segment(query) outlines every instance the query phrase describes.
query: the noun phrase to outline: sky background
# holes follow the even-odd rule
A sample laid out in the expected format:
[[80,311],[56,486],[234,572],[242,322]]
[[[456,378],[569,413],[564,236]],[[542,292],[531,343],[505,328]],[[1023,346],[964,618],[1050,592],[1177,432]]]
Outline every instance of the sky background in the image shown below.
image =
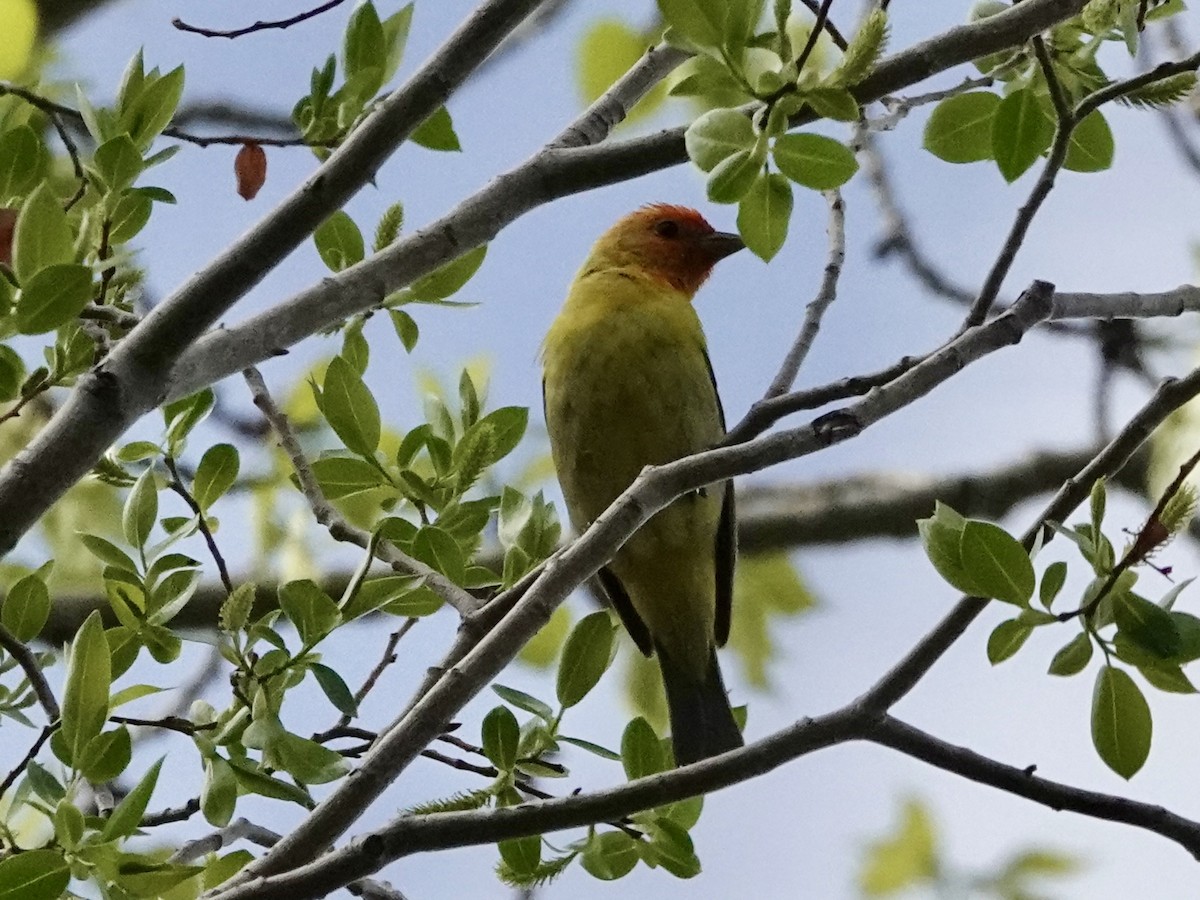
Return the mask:
[[[648,897],[850,898],[865,843],[894,826],[903,797],[920,796],[932,811],[952,866],[983,869],[1030,845],[1076,854],[1088,864],[1079,876],[1046,887],[1057,898],[1195,897],[1195,861],[1164,838],[1035,806],[874,746],[843,745],[800,759],[767,776],[712,795],[693,834],[705,871],[693,882],[641,867],[622,881],[602,884],[575,866],[542,895],[577,898]],[[613,219],[648,201],[696,205],[718,228],[733,228],[736,210],[708,203],[699,172],[681,167],[557,202],[521,217],[494,241],[480,273],[460,297],[481,304],[472,310],[414,309],[422,339],[411,357],[403,353],[383,316],[367,324],[374,351],[368,376],[389,425],[401,431],[420,420],[416,372],[430,369],[452,383],[462,362],[481,356],[491,363],[490,404],[530,406],[535,420],[525,453],[542,450],[537,347],[586,249]],[[1044,628],[1014,660],[992,669],[983,653],[987,634],[1006,611],[987,611],[895,713],[947,740],[1057,780],[1165,805],[1186,816],[1200,817],[1198,699],[1150,692],[1156,728],[1150,760],[1129,786],[1103,766],[1091,748],[1088,723],[1094,665],[1082,676],[1059,680],[1043,674],[1051,656],[1074,632]],[[1091,442],[1095,352],[1088,343],[1036,335],[973,366],[929,397],[838,447],[745,480],[790,483],[865,471],[950,472],[1013,461],[1032,449],[1075,448]],[[779,626],[771,694],[752,693],[730,658],[725,665],[734,701],[751,703],[750,738],[759,738],[802,717],[828,711],[860,694],[958,599],[928,565],[915,541],[871,541],[796,551],[793,560],[821,604],[817,611]],[[1177,161],[1155,117],[1118,107],[1108,113],[1118,138],[1116,165],[1100,175],[1063,174],[1005,284],[1008,297],[1036,277],[1070,291],[1158,291],[1189,280],[1200,184]],[[387,205],[401,199],[409,227],[419,227],[538,149],[580,111],[573,66],[580,34],[598,18],[612,14],[640,27],[653,19],[652,2],[573,3],[549,28],[493,64],[449,103],[464,152],[443,155],[405,144],[346,209],[368,234]],[[295,28],[224,42],[172,29],[172,17],[211,27],[232,27],[295,13],[295,3],[128,0],[111,4],[63,36],[58,75],[85,84],[93,98],[110,99],[128,60],[141,45],[149,65],[187,64],[185,102],[229,98],[283,112],[307,89],[309,70],[338,48],[350,4]],[[764,390],[794,335],[825,264],[825,203],[818,194],[798,191],[790,239],[770,266],[744,252],[723,263],[698,300],[727,414],[734,421]],[[873,369],[935,346],[957,327],[961,311],[923,293],[897,266],[872,258],[880,227],[870,193],[859,177],[846,189],[848,256],[839,294],[798,384],[806,387]],[[159,207],[139,242],[153,292],[164,296],[270,209],[316,165],[305,149],[269,150],[268,184],[251,204],[234,193],[231,147],[185,148],[153,178],[176,194],[179,205]],[[980,282],[1034,176],[1007,186],[991,165],[948,166],[920,149],[923,110],[880,139],[902,201],[929,252],[958,281]],[[404,859],[382,873],[413,900],[506,895],[492,874],[494,846]],[[421,624],[363,712],[367,722],[387,721],[452,635],[449,612]],[[403,805],[477,786],[470,777],[422,759],[363,819],[358,830],[384,822]],[[234,308],[231,323],[285,299],[326,273],[309,241]],[[418,0],[401,79],[434,49],[474,5],[460,0]],[[893,3],[892,52],[966,19],[968,3]],[[610,678],[575,712],[573,732],[615,746],[624,717],[619,679]],[[387,634],[375,623],[334,635],[325,654],[353,686],[375,663]],[[283,394],[319,356],[337,352],[338,339],[317,338],[262,366],[271,387]],[[174,751],[154,808],[198,791],[198,767],[189,747]],[[617,766],[585,755],[573,758],[569,786],[598,787],[624,780]],[[237,813],[285,830],[294,808],[246,797]],[[185,677],[204,652],[191,646],[173,674],[143,668],[137,680]],[[1140,385],[1120,380],[1114,409],[1127,416],[1145,396]],[[1109,522],[1134,529],[1145,510],[1114,498]],[[1182,542],[1159,560],[1190,575],[1200,562]],[[219,389],[233,407],[252,414],[245,386],[234,378]],[[515,668],[502,681],[547,693],[542,675]],[[484,696],[462,714],[469,736],[494,698]],[[688,108],[679,103],[640,129],[682,122]],[[860,5],[840,0],[832,15],[848,31]],[[1020,532],[1041,502],[1022,507],[1003,525]],[[913,93],[954,85],[973,69],[947,73]],[[1195,324],[1174,319],[1164,327],[1191,343]],[[236,517],[226,514],[222,543],[236,547]],[[1182,359],[1155,362],[1160,374],[1184,371]],[[401,7],[395,0],[378,0],[381,17]],[[316,729],[337,717],[322,711],[310,724]],[[1071,557],[1055,544],[1043,559]],[[301,714],[288,722],[302,732],[310,725]],[[1180,608],[1196,612],[1196,600],[1185,593]],[[1110,57],[1117,73],[1130,64],[1118,54]]]

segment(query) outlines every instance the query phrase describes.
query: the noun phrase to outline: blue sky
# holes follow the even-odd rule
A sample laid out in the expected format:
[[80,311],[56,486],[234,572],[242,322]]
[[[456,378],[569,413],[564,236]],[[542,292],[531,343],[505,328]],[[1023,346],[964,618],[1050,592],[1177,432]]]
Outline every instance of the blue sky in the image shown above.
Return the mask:
[[[1093,898],[1194,895],[1194,860],[1161,838],[1032,806],[874,747],[849,745],[828,750],[710,798],[694,834],[705,872],[693,883],[643,869],[617,884],[599,883],[576,868],[545,893],[551,897],[852,897],[856,863],[866,840],[891,826],[903,795],[928,801],[955,865],[985,867],[1028,845],[1048,845],[1084,857],[1090,866],[1055,895]],[[683,166],[536,209],[502,232],[463,298],[480,302],[476,310],[416,310],[423,337],[412,357],[404,355],[381,316],[367,326],[376,348],[368,376],[389,423],[402,430],[421,414],[414,373],[424,367],[453,379],[461,362],[481,356],[491,361],[491,403],[540,407],[536,349],[585,250],[610,221],[646,201],[694,204],[719,227],[732,228],[735,210],[708,204],[700,174]],[[1070,634],[1036,635],[1018,658],[992,670],[983,643],[1002,612],[990,609],[896,712],[942,737],[1053,778],[1168,805],[1184,815],[1200,816],[1200,800],[1193,788],[1196,700],[1154,693],[1155,743],[1147,768],[1127,787],[1095,758],[1087,731],[1092,672],[1066,681],[1043,675],[1051,654]],[[973,367],[927,399],[837,448],[754,477],[789,482],[868,470],[942,471],[1005,462],[1030,448],[1072,448],[1091,441],[1090,391],[1096,356],[1086,344],[1036,336]],[[821,610],[781,627],[773,695],[754,695],[727,662],[734,698],[752,704],[751,738],[858,695],[957,599],[925,563],[915,542],[874,542],[799,550],[795,564],[821,600]],[[1010,296],[1036,276],[1068,290],[1161,290],[1193,278],[1188,245],[1195,235],[1196,179],[1177,163],[1154,117],[1118,107],[1109,117],[1119,138],[1116,165],[1103,175],[1064,174],[1016,262],[1005,292]],[[555,25],[498,62],[449,103],[464,152],[444,155],[405,145],[347,208],[367,232],[390,202],[402,200],[412,228],[432,219],[552,138],[580,107],[572,73],[576,41],[589,22],[608,12],[639,24],[650,20],[653,3],[574,3]],[[229,97],[283,111],[306,90],[309,70],[337,47],[350,4],[305,25],[228,42],[182,34],[169,25],[173,16],[217,28],[294,13],[296,4],[275,1],[253,4],[126,0],[113,4],[64,37],[59,74],[86,83],[95,98],[110,97],[130,56],[143,45],[149,65],[188,67],[185,101]],[[727,413],[734,420],[763,390],[798,326],[825,264],[824,203],[817,194],[798,195],[789,242],[769,266],[744,253],[724,262],[698,299]],[[839,295],[799,383],[810,385],[872,369],[934,346],[957,326],[959,311],[928,297],[895,266],[871,258],[879,226],[870,194],[858,178],[846,191],[848,257]],[[920,149],[920,110],[880,140],[904,204],[932,255],[966,284],[980,282],[1032,180],[1006,185],[992,166],[947,166]],[[156,178],[178,196],[179,206],[158,209],[141,243],[153,290],[165,295],[269,209],[316,164],[303,149],[271,150],[268,184],[251,204],[233,192],[232,148],[185,148]],[[413,900],[496,895],[493,847],[406,859],[384,873]],[[449,614],[410,635],[401,661],[365,713],[375,722],[386,720],[450,636]],[[323,267],[309,242],[235,307],[230,322],[278,302],[323,276]],[[382,822],[399,806],[473,785],[448,770],[422,760],[372,810],[364,825]],[[428,54],[474,5],[460,0],[419,0],[401,78]],[[966,18],[967,3],[894,4],[893,51]],[[336,638],[328,654],[352,683],[372,665],[385,636],[372,627]],[[616,744],[622,712],[615,679],[578,710],[588,738]],[[282,392],[320,355],[336,351],[335,339],[313,339],[262,368],[271,386]],[[615,767],[587,759],[574,768],[570,785],[601,786],[621,778]],[[249,800],[245,815],[274,827],[287,826],[280,805]],[[1181,544],[1167,553],[1178,572],[1196,571],[1195,552]],[[1131,503],[1114,502],[1113,520],[1135,528],[1143,512]],[[169,763],[180,780],[198,777],[185,750]],[[1140,389],[1121,382],[1115,408],[1132,411]],[[244,385],[233,379],[221,388],[234,404],[250,409]],[[1191,343],[1196,327],[1185,319],[1161,327]],[[644,127],[664,127],[687,113],[677,106]],[[537,675],[515,670],[504,682],[536,687]],[[1020,531],[1037,506],[1028,506],[1005,524]],[[835,3],[834,18],[847,27],[857,10]],[[966,69],[945,75],[923,90],[956,84]],[[462,717],[474,723],[489,704],[476,701]],[[401,4],[379,0],[384,15]]]

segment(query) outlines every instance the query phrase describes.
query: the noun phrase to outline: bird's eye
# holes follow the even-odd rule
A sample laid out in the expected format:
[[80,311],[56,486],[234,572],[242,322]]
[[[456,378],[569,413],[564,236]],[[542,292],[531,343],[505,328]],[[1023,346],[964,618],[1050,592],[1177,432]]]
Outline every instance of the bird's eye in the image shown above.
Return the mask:
[[668,238],[674,238],[678,236],[680,228],[678,222],[671,220],[664,220],[656,224],[654,228],[655,232],[661,237]]

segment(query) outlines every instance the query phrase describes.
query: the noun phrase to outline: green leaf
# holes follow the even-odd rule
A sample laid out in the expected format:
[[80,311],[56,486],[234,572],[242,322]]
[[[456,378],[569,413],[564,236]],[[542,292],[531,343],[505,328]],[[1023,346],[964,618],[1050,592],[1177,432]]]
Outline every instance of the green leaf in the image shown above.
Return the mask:
[[622,878],[635,867],[639,858],[637,842],[628,834],[618,831],[593,834],[589,839],[581,857],[581,864],[588,873],[599,880],[610,881]]
[[490,430],[492,434],[491,451],[487,465],[492,465],[505,457],[515,449],[527,430],[529,411],[524,407],[500,407],[479,420],[476,427]]
[[1106,664],[1098,673],[1094,689],[1091,722],[1093,743],[1101,759],[1115,772],[1127,780],[1139,771],[1148,756],[1152,735],[1152,723],[1150,710],[1140,690],[1127,673]]
[[524,837],[508,839],[498,842],[497,847],[504,863],[512,873],[518,877],[527,876],[537,870],[541,860],[541,845],[542,839],[538,834]]
[[236,482],[240,464],[240,459],[237,449],[229,444],[222,443],[214,445],[206,450],[197,468],[193,488],[193,496],[200,508],[205,511]]
[[143,170],[144,166],[142,157],[134,143],[128,134],[121,134],[103,143],[96,149],[93,159],[93,165],[102,182],[110,193],[116,194],[126,188],[131,187]]
[[0,133],[0,204],[23,195],[38,182],[45,168],[47,153],[37,133],[27,125],[21,125]]
[[380,415],[375,399],[359,375],[348,362],[339,356],[331,360],[326,373],[321,395],[321,408],[329,424],[348,449],[362,456],[372,456],[378,447],[381,431]]
[[756,137],[751,121],[745,114],[733,109],[714,109],[700,116],[685,131],[685,145],[689,158],[703,171],[709,172],[726,159],[737,153],[751,151],[755,145]]
[[324,638],[341,621],[341,614],[335,602],[313,581],[305,579],[287,582],[279,588],[278,593],[280,607],[285,615],[296,627],[301,639],[306,646],[312,646]]
[[139,148],[145,150],[170,122],[181,98],[184,85],[184,68],[180,66],[143,88],[131,110],[122,112],[122,122]]
[[239,631],[245,627],[249,619],[256,596],[257,586],[252,582],[246,582],[237,586],[234,590],[222,604],[219,614],[219,625],[222,630],[229,632]]
[[349,771],[349,763],[337,752],[313,741],[287,732],[281,732],[271,744],[269,751],[270,760],[273,765],[286,771],[301,785],[324,784],[340,778]]
[[774,161],[782,173],[797,184],[817,190],[828,190],[842,186],[858,171],[858,164],[852,152],[843,144],[825,136],[813,134],[787,134],[776,139],[773,151]]
[[493,684],[491,689],[506,702],[517,708],[537,716],[542,719],[548,724],[554,720],[554,713],[549,705],[527,693],[503,685]]
[[395,331],[406,351],[410,353],[415,347],[419,338],[419,329],[415,320],[406,311],[399,309],[392,309],[388,311]]
[[411,602],[414,594],[423,583],[423,579],[396,575],[370,579],[363,582],[351,601],[342,605],[343,621],[349,621],[381,607],[387,606],[389,611],[394,613],[393,604]]
[[726,0],[658,0],[659,10],[668,25],[696,45],[704,47],[717,47],[721,45],[725,30],[727,11]]
[[1014,619],[1002,622],[991,632],[987,644],[987,653],[989,661],[994,665],[1006,660],[1015,654],[1025,642],[1032,632],[1033,628]]
[[1093,644],[1087,632],[1082,632],[1057,651],[1051,662],[1048,670],[1049,674],[1060,676],[1069,676],[1077,674],[1085,668],[1090,661],[1093,654]]
[[443,529],[436,526],[421,526],[413,543],[411,552],[413,556],[435,569],[457,584],[461,584],[465,576],[466,559],[462,548],[454,538]]
[[74,262],[73,234],[65,213],[47,181],[37,186],[27,198],[19,211],[13,234],[12,265],[18,280],[23,286],[39,271],[49,266]]
[[69,654],[65,691],[62,705],[61,732],[72,762],[79,764],[89,742],[100,733],[107,718],[111,673],[109,649],[99,611],[94,609],[76,635]]
[[0,400],[8,401],[16,399],[20,394],[22,385],[26,377],[25,365],[20,356],[11,348],[5,345],[0,345]]
[[218,828],[223,828],[229,823],[236,808],[237,794],[237,781],[233,768],[221,756],[214,755],[204,758],[204,781],[201,793],[201,811],[208,823]]
[[314,663],[309,668],[327,698],[337,710],[347,716],[354,717],[358,715],[357,704],[353,695],[338,672],[322,664]]
[[1002,100],[995,112],[992,128],[992,154],[1003,177],[1011,183],[1021,176],[1049,146],[1054,132],[1054,126],[1034,91],[1028,87],[1014,92]]
[[558,671],[556,689],[558,701],[566,709],[579,703],[598,682],[610,664],[613,646],[614,628],[609,614],[602,610],[585,617],[576,624],[565,644]]
[[651,830],[652,838],[648,845],[644,843],[639,847],[647,859],[662,867],[678,878],[693,878],[701,872],[700,862],[695,854],[693,843],[686,830],[668,818],[661,816],[655,819]]
[[54,330],[78,316],[92,297],[92,272],[87,266],[72,263],[51,265],[41,269],[25,282],[18,297],[16,307],[16,327],[21,334],[39,334]]
[[1179,653],[1182,644],[1181,637],[1171,612],[1131,592],[1126,592],[1114,598],[1114,615],[1120,634],[1157,659],[1169,660]]
[[85,828],[83,813],[76,807],[73,801],[64,797],[58,804],[53,813],[54,830],[57,841],[66,848],[71,849],[77,848]]
[[410,29],[414,8],[414,4],[410,2],[395,13],[382,22],[386,48],[386,56],[382,80],[383,84],[389,82],[398,69],[403,57]]
[[947,98],[936,105],[925,127],[923,146],[941,160],[951,163],[968,163],[991,159],[993,154],[992,130],[994,117],[1001,103],[1000,96],[989,92],[971,92]]
[[58,900],[66,890],[71,878],[70,868],[60,852],[48,849],[35,849],[12,855],[0,861],[0,900]]
[[782,246],[787,236],[793,204],[792,190],[789,182],[782,174],[770,173],[757,179],[749,191],[739,203],[738,220],[738,229],[748,248],[765,261],[770,261]]
[[110,713],[121,706],[141,698],[163,692],[170,689],[147,684],[135,684],[126,687],[112,694],[109,705]]
[[1063,167],[1071,171],[1086,172],[1096,172],[1106,170],[1112,166],[1115,150],[1115,144],[1112,132],[1105,119],[1099,110],[1094,110],[1073,129]]
[[629,780],[650,776],[666,770],[669,766],[662,743],[652,727],[644,718],[639,716],[630,721],[623,732],[621,743],[621,758],[626,775]]
[[[978,594],[978,588],[965,568],[962,559],[962,536],[966,522],[939,501],[935,509],[935,515],[926,519],[918,520],[918,529],[927,556],[938,572],[950,585],[966,594]],[[946,512],[953,513],[951,518]]]
[[333,272],[339,272],[363,260],[365,256],[365,243],[361,232],[349,215],[341,210],[337,210],[315,230],[313,237],[320,258]]
[[1149,684],[1160,690],[1171,693],[1184,694],[1195,694],[1197,690],[1180,666],[1166,663],[1153,666],[1140,666],[1139,671]]
[[507,706],[496,706],[485,717],[482,724],[482,743],[485,755],[499,771],[508,772],[514,769],[518,756],[518,747],[520,739],[520,728],[514,715]]
[[860,115],[860,106],[855,98],[848,90],[837,88],[816,88],[807,91],[802,95],[804,100],[818,116],[836,121],[851,122],[857,121]]
[[434,303],[446,299],[459,291],[474,275],[482,264],[487,252],[487,246],[483,245],[470,250],[431,273],[416,280],[409,288],[408,295],[409,302]]
[[130,793],[118,804],[106,822],[101,832],[102,839],[107,841],[131,835],[139,826],[157,782],[162,763],[162,757],[147,770],[143,777]]
[[0,609],[0,621],[20,642],[30,642],[39,635],[49,616],[51,604],[48,588],[40,574],[35,572],[18,580],[9,590]]
[[1048,610],[1052,607],[1054,601],[1064,585],[1067,574],[1067,564],[1061,561],[1050,564],[1043,574],[1039,592],[1040,599],[1044,607]]
[[77,762],[77,767],[84,777],[95,783],[101,783],[117,779],[130,764],[132,756],[132,740],[128,729],[122,725],[112,730],[103,732],[89,742],[81,760]]
[[147,224],[152,212],[152,201],[142,193],[126,192],[117,204],[112,214],[109,236],[111,244],[121,244],[132,240]]
[[583,739],[562,735],[557,736],[558,742],[567,743],[576,746],[604,759],[620,762],[622,758],[620,754],[593,742]]
[[961,541],[961,560],[970,580],[984,596],[991,597],[1020,606],[1026,606],[1033,593],[1036,578],[1028,553],[1018,541],[994,524],[971,520],[965,524]]
[[336,456],[329,456],[314,461],[311,465],[312,471],[328,500],[335,500],[376,489],[387,485],[388,481],[379,468],[358,457]]
[[158,513],[157,486],[152,468],[147,468],[139,477],[127,496],[122,515],[122,523],[124,535],[129,544],[138,547],[144,546],[151,532]]
[[137,567],[133,560],[126,553],[109,541],[97,535],[80,533],[79,538],[88,550],[98,559],[104,563],[129,572],[137,572]]
[[348,78],[373,69],[376,85],[369,93],[374,94],[381,84],[384,68],[387,63],[386,39],[383,27],[373,3],[367,2],[358,6],[352,14],[346,28],[343,49],[344,64]]
[[728,157],[717,165],[711,172],[706,185],[707,194],[710,200],[717,203],[735,203],[747,194],[762,170],[762,159],[751,150],[742,150]]
[[461,151],[461,145],[453,126],[451,115],[444,106],[437,109],[414,130],[411,136],[411,140],[419,145],[428,149],[440,151]]
[[261,771],[256,763],[248,760],[242,760],[235,757],[228,761],[233,770],[239,786],[243,791],[267,797],[296,803],[311,810],[315,804],[310,795],[305,789],[273,777]]

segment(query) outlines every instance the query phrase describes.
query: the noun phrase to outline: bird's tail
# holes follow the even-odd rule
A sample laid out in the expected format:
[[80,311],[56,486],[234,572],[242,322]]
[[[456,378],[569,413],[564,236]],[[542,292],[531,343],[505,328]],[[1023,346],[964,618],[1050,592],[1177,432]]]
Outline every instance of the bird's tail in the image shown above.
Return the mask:
[[733,716],[719,669],[715,648],[710,649],[710,656],[703,680],[697,681],[693,673],[675,663],[660,647],[656,649],[666,693],[676,764],[682,766],[743,746],[743,739]]

